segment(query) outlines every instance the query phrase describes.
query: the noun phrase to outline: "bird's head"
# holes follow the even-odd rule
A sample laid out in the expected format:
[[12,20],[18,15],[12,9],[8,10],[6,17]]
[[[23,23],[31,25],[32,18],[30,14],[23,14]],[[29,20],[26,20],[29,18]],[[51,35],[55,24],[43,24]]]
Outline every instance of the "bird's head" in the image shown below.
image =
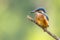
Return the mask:
[[37,13],[35,12],[42,13],[46,13],[45,9],[43,8],[39,8],[37,9],[32,11],[31,13]]

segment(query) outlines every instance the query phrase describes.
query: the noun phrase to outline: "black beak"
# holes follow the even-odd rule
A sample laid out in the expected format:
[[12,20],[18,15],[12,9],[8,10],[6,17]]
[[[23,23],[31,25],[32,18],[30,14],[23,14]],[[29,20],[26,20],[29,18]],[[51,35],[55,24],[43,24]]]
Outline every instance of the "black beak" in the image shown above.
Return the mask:
[[34,10],[32,11],[31,12],[31,13],[35,13],[35,10]]

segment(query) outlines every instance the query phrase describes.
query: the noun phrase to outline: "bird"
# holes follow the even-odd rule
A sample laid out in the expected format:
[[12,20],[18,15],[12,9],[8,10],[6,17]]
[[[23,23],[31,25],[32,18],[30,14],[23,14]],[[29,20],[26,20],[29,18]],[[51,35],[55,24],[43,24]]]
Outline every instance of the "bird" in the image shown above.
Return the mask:
[[39,25],[43,28],[46,28],[46,30],[48,26],[49,28],[49,18],[47,14],[46,15],[46,10],[43,8],[39,8],[34,10],[30,13],[35,13],[35,17],[34,18],[38,25]]

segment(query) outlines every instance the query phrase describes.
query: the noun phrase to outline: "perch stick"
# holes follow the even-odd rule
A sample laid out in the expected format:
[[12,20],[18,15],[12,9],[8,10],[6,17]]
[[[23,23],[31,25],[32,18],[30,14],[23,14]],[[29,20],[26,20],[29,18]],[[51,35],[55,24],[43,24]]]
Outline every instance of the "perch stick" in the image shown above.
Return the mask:
[[33,18],[28,15],[27,17],[28,19],[36,24],[44,30],[44,32],[45,32],[50,35],[50,36],[56,40],[60,40],[60,38],[55,35],[46,29],[42,28],[41,25],[38,24]]

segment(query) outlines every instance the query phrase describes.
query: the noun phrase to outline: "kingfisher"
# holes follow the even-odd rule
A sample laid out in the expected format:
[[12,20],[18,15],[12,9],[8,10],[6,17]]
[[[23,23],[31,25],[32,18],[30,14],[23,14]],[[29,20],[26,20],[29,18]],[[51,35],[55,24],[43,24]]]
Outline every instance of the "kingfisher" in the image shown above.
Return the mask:
[[46,13],[46,10],[43,8],[39,8],[37,9],[32,11],[31,13],[35,13],[35,18],[34,16],[36,23],[37,21],[37,24],[41,25],[42,28],[46,28],[49,27],[49,19]]

